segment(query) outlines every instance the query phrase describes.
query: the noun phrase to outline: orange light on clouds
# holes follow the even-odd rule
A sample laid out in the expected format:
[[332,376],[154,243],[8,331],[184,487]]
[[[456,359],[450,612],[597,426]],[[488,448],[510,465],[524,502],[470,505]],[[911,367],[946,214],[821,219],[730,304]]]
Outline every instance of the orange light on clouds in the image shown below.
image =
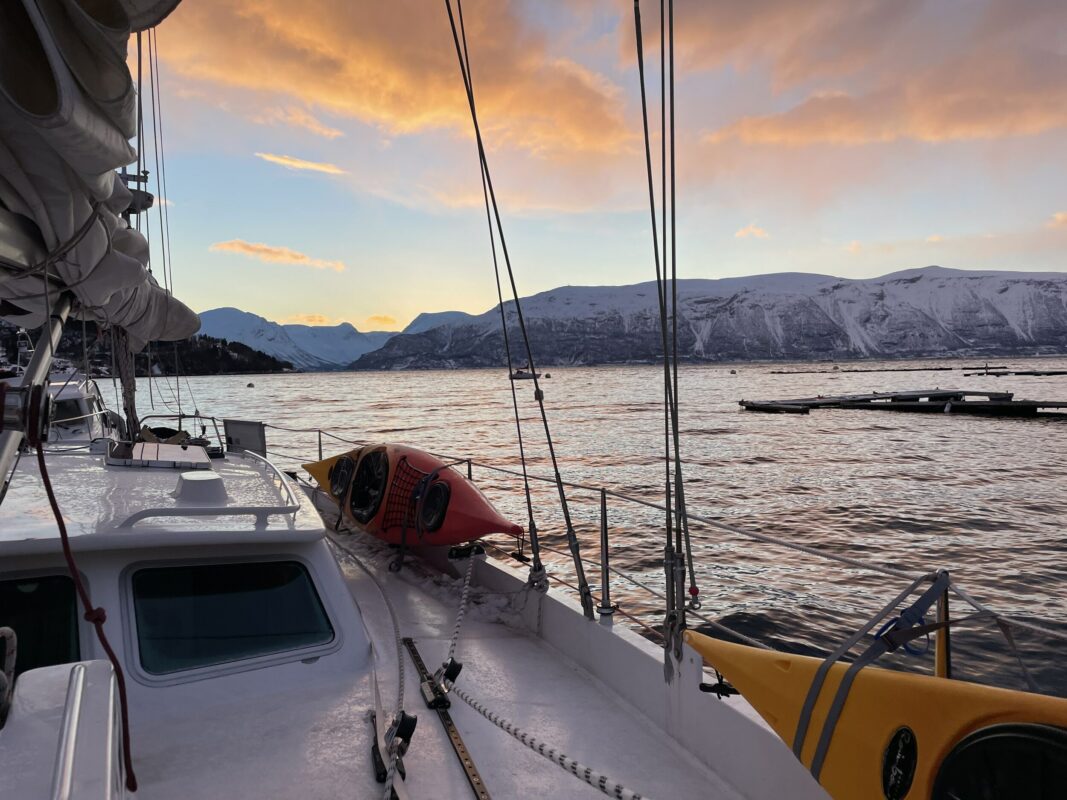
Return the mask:
[[[280,0],[263,0],[254,4],[233,0],[218,0],[210,3],[184,3],[168,21],[161,59],[178,74],[217,92],[241,90],[297,100],[303,108],[321,108],[401,135],[448,128],[470,137],[470,119],[443,8],[429,12],[425,0],[340,4],[324,0],[309,0],[296,4]],[[492,147],[510,146],[548,158],[579,152],[621,152],[638,140],[625,122],[620,88],[604,75],[551,51],[546,35],[523,20],[512,3],[487,2],[469,8],[466,21],[473,76],[483,126]],[[283,120],[313,130],[316,126],[301,117]]]
[[290,264],[340,272],[347,268],[343,262],[336,260],[329,260],[314,258],[300,252],[287,247],[273,246],[261,243],[253,243],[238,239],[215,243],[210,246],[209,250],[216,252],[231,252],[236,253],[270,263]]
[[335,320],[323,314],[311,313],[303,313],[301,314],[294,314],[281,320],[281,324],[300,324],[312,326],[329,326],[336,325],[344,320]]
[[334,175],[340,175],[347,174],[347,171],[332,163],[316,162],[286,155],[256,152],[255,156],[263,160],[297,171],[311,171]]
[[754,223],[751,223],[735,232],[735,238],[759,238],[764,239],[769,238],[769,233],[764,229],[758,226]]
[[251,121],[261,124],[284,124],[304,129],[318,136],[331,140],[344,136],[344,131],[325,124],[307,111],[296,106],[270,108],[257,115],[251,117]]
[[372,314],[365,319],[361,327],[362,330],[390,330],[398,327],[398,320],[393,316],[389,314]]

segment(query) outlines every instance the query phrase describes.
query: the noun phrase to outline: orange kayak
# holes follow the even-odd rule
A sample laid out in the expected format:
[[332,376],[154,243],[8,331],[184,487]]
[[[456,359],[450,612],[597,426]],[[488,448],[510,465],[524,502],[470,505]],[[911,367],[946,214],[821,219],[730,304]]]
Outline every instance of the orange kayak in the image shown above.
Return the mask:
[[339,505],[343,517],[348,524],[391,544],[427,544],[448,546],[470,541],[492,533],[522,534],[522,527],[506,520],[474,484],[452,468],[449,463],[418,449],[402,445],[379,444],[365,446],[324,460],[303,465],[327,495]]

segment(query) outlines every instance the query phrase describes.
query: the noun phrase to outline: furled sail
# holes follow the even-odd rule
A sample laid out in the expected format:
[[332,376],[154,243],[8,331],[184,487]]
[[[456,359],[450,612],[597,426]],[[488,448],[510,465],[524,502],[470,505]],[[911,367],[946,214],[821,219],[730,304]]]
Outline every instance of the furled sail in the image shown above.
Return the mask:
[[69,290],[77,297],[76,316],[125,329],[135,351],[151,340],[180,340],[200,329],[197,315],[158,284],[148,270],[149,246],[142,234],[130,228],[121,215],[130,207],[131,194],[115,170],[134,162],[137,155],[129,140],[137,130],[137,95],[125,60],[130,30],[153,26],[178,4],[175,0],[15,0],[0,4],[0,209],[32,222],[38,230],[45,255],[32,263],[0,272],[0,317],[28,328],[44,323],[57,291]]

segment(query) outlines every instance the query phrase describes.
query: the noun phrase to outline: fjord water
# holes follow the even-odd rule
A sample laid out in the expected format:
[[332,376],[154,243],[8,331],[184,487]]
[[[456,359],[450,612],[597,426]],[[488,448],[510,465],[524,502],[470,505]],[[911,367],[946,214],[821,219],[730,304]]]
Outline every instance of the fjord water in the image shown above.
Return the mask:
[[[960,368],[980,361],[852,363],[822,375],[798,372],[832,366],[805,364],[682,366],[680,381],[682,454],[688,505],[694,512],[805,545],[918,574],[944,567],[978,599],[1005,613],[1067,632],[1067,419],[1024,420],[857,410],[815,410],[809,416],[745,413],[736,401],[935,388],[1012,391],[1018,399],[1067,400],[1067,376],[964,377]],[[333,373],[193,377],[181,382],[183,408],[221,417],[261,420],[288,428],[324,428],[347,440],[398,442],[516,470],[519,463],[509,383],[503,370]],[[691,533],[703,614],[777,647],[804,653],[826,653],[904,587],[903,582],[694,524]],[[662,368],[651,366],[550,368],[551,379],[541,381],[563,479],[615,490],[645,501],[663,502]],[[663,513],[609,497],[611,565],[662,591]],[[1017,663],[990,622],[975,622],[953,630],[953,669],[960,676],[1015,688],[1026,687]],[[1041,690],[1067,696],[1063,642],[1018,629],[1015,640]],[[531,381],[516,384],[530,471],[552,475]],[[503,512],[524,525],[527,517],[520,480],[475,467],[474,479]],[[599,560],[599,494],[567,490],[584,557]],[[546,544],[566,552],[558,496],[552,483],[532,484],[537,525]],[[284,467],[317,457],[317,435],[269,429],[268,448]],[[653,627],[663,618],[659,601],[618,577],[612,581],[612,601]],[[139,381],[141,413],[164,413],[177,406],[174,380]],[[1067,369],[1067,359],[1006,359],[989,362],[1021,369]],[[925,655],[891,654],[886,665],[930,670],[933,647]],[[843,370],[951,365],[955,371],[849,373]],[[571,580],[569,556],[546,553],[550,572]],[[599,569],[591,562],[586,573],[599,596]],[[326,455],[349,448],[327,437],[323,443]],[[953,600],[953,616],[968,613],[960,601]]]

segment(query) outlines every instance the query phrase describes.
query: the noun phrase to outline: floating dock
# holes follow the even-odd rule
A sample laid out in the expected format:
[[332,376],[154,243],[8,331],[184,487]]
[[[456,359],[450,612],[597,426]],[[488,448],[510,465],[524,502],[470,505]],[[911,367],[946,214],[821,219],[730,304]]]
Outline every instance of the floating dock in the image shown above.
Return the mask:
[[1058,376],[1067,375],[1067,370],[1030,370],[1026,371],[998,370],[991,368],[987,370],[965,373],[963,377],[981,377],[988,376],[993,377],[1016,376]]
[[739,405],[747,411],[770,413],[808,413],[811,409],[832,408],[859,410],[877,410],[918,413],[943,413],[1009,417],[1054,417],[1067,418],[1067,402],[1051,401],[1016,400],[1011,392],[992,392],[937,388],[937,389],[834,396],[821,396],[788,400],[760,401],[740,400]]

